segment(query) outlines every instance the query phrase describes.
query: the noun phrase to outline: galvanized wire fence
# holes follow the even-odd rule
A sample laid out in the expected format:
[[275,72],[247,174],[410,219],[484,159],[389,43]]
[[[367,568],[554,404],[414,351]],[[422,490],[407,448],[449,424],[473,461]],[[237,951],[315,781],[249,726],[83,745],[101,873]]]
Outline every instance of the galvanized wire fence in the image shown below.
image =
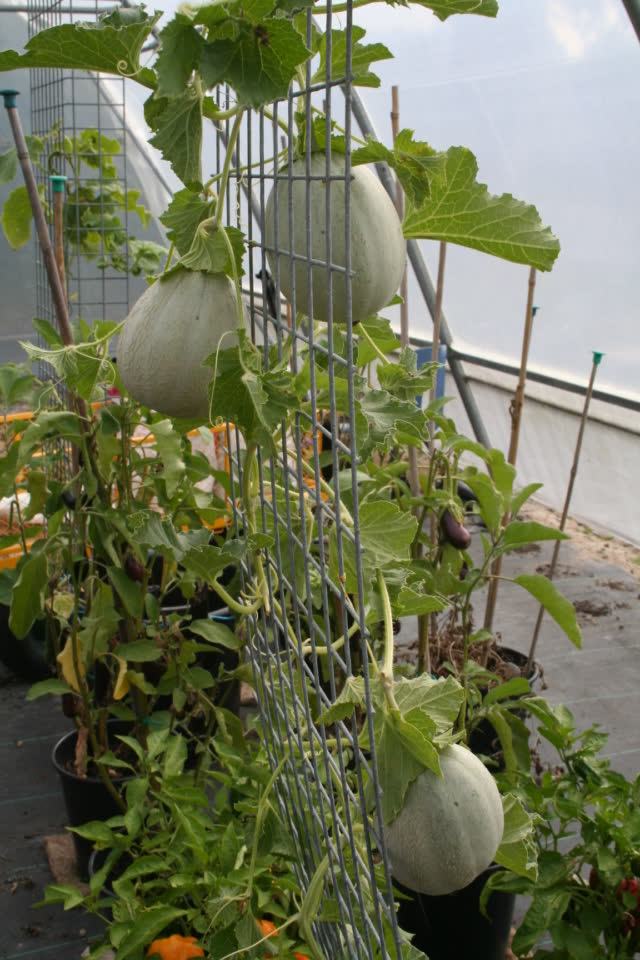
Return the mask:
[[[121,320],[128,311],[130,295],[127,243],[129,232],[129,218],[126,206],[123,210],[114,198],[116,192],[127,195],[127,153],[125,79],[103,77],[78,71],[47,68],[29,70],[31,101],[31,135],[44,139],[44,152],[35,174],[51,210],[53,203],[49,174],[61,174],[68,178],[65,212],[65,223],[74,241],[66,250],[69,305],[72,318]],[[28,23],[29,37],[53,26],[92,19],[85,2],[77,14],[73,5],[56,0],[28,0]],[[37,243],[35,249],[36,277],[36,316],[55,324],[55,317],[41,252]],[[109,260],[108,237],[113,236],[116,211],[121,235],[122,270],[101,267]],[[108,158],[113,174],[107,181],[98,167]],[[102,151],[109,141],[117,142],[119,150],[107,153]],[[108,8],[95,0],[95,20]],[[85,138],[83,133],[96,130],[97,137]],[[96,185],[89,196],[86,187]]]
[[[275,785],[279,807],[298,849],[300,878],[305,889],[327,856],[324,915],[334,922],[317,924],[316,935],[330,959],[401,957],[388,862],[381,839],[381,817],[368,678],[368,657],[359,532],[355,414],[354,328],[351,317],[351,7],[339,18],[347,33],[345,75],[337,79],[330,75],[332,30],[336,25],[330,6],[321,26],[327,37],[327,71],[323,82],[312,82],[310,66],[288,98],[246,120],[234,154],[234,185],[227,195],[227,223],[245,229],[249,240],[245,277],[252,341],[261,348],[265,368],[286,359],[295,374],[307,369],[310,377],[307,411],[297,414],[293,427],[282,424],[274,456],[263,450],[259,463],[260,528],[270,542],[266,572],[269,605],[251,620],[247,642],[271,765],[279,773]],[[323,707],[333,702],[349,677],[355,674],[364,676],[368,708],[362,747],[355,721],[339,722],[327,730],[318,719]],[[322,106],[328,130],[334,118],[342,128],[346,151],[334,165],[329,149],[320,169],[311,152],[315,106]],[[228,441],[234,451],[231,499],[236,504],[243,486],[243,454],[238,433]],[[345,256],[334,257],[332,222],[336,192],[344,219]],[[357,590],[351,596],[345,590],[345,554],[356,561]],[[230,135],[229,121],[217,134],[218,173]],[[305,159],[295,161],[293,131],[304,129]],[[336,386],[347,393],[346,418],[337,416]],[[315,324],[314,298],[320,292],[327,324]],[[303,250],[293,243],[299,217],[304,221]],[[266,203],[272,204],[273,237],[266,239]],[[235,511],[236,533],[247,529],[247,517]],[[228,91],[219,91],[218,102],[223,109],[231,106]],[[330,645],[349,631],[350,639],[336,650]],[[318,183],[324,195],[324,210],[317,205]],[[316,375],[323,371],[322,403]],[[318,233],[324,238],[324,249],[318,254]],[[308,43],[314,26],[307,14]],[[290,293],[286,303],[280,293],[281,284]],[[330,492],[324,479],[333,477]],[[339,311],[340,327],[332,318]]]

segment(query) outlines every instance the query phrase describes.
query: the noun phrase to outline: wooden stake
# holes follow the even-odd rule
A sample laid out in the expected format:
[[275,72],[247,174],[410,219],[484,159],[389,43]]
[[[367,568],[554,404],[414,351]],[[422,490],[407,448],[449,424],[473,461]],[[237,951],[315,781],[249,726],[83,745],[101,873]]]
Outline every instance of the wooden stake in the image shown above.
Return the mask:
[[[536,269],[531,267],[528,282],[528,291],[518,384],[510,406],[511,424],[511,431],[508,458],[508,463],[516,465],[522,415],[525,398],[526,379],[533,321],[537,309],[533,304],[536,281]],[[493,564],[491,570],[492,579],[489,584],[485,611],[484,628],[491,631],[495,612],[500,573],[502,568],[502,555]],[[508,512],[502,519],[504,525],[510,520]],[[482,659],[485,663],[489,647],[485,647],[485,652]]]
[[[598,367],[604,354],[594,350],[591,371],[586,393],[569,479],[569,480],[559,527],[559,531],[563,532],[565,528],[579,463],[584,433]],[[532,665],[545,608],[541,605],[538,613],[530,648],[527,666],[528,672]],[[556,539],[548,574],[548,578],[552,580],[554,576],[558,558],[561,541]]]

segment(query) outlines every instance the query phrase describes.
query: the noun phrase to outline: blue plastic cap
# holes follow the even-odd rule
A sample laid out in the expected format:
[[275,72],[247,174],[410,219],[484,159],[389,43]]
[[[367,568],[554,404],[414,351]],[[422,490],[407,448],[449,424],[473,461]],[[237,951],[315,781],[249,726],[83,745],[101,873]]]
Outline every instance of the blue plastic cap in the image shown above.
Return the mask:
[[65,185],[67,181],[67,177],[64,175],[50,175],[49,179],[51,183],[53,193],[63,193],[65,189]]
[[19,94],[19,91],[11,89],[4,89],[0,90],[0,94],[4,99],[4,106],[8,109],[16,107],[16,99]]
[[600,363],[602,359],[605,354],[602,352],[593,351],[593,361],[594,365],[598,366]]

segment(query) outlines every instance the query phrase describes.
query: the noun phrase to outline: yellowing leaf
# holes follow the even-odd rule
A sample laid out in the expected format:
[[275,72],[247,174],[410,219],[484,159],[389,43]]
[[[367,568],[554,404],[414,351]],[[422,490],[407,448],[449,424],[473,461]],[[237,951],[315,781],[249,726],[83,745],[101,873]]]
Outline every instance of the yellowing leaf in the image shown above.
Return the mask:
[[126,660],[120,657],[116,657],[118,664],[118,673],[113,693],[114,700],[120,700],[129,692],[130,684],[127,675],[128,668]]
[[72,636],[69,636],[62,651],[58,654],[57,659],[63,678],[74,691],[80,692],[83,679],[86,671],[80,655],[78,657],[79,675],[76,669],[76,665],[74,661],[73,646]]

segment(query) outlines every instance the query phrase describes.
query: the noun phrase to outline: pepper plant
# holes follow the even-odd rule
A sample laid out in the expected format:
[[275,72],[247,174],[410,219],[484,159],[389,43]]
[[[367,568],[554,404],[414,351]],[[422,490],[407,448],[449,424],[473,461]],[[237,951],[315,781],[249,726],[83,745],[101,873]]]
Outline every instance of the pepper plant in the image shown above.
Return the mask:
[[640,777],[630,781],[612,768],[609,759],[599,756],[608,736],[594,727],[578,732],[571,711],[560,705],[541,718],[539,733],[553,747],[552,762],[544,768],[538,760],[538,770],[520,775],[517,791],[535,815],[539,870],[537,882],[499,872],[491,878],[484,892],[485,898],[494,890],[512,891],[533,898],[514,938],[513,950],[517,957],[534,956],[536,960],[597,960],[632,960],[640,946]]

